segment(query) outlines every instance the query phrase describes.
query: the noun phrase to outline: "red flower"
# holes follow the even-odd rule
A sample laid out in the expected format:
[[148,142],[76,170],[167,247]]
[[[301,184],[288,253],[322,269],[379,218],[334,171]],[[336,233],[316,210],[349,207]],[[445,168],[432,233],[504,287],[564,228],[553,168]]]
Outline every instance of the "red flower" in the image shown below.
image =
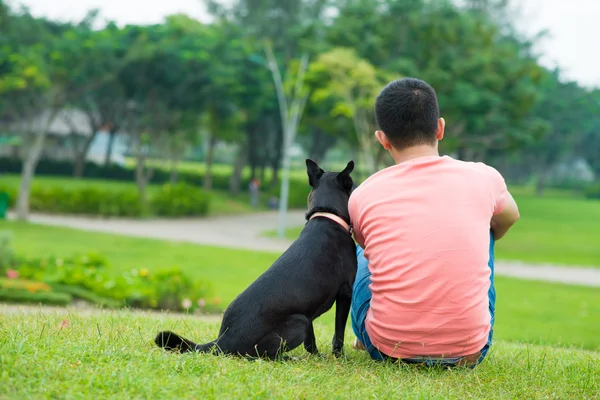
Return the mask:
[[18,271],[10,269],[8,269],[6,274],[9,279],[16,279],[20,276],[19,275]]

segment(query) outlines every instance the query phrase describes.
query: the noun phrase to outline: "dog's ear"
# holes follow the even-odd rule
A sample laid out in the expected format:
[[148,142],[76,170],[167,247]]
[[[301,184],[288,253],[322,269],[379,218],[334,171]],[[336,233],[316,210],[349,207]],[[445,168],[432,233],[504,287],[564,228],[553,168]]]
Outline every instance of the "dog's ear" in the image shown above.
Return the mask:
[[354,169],[354,162],[351,160],[347,165],[344,170],[339,173],[338,173],[337,177],[340,182],[345,190],[349,192],[353,190],[354,184],[352,179],[350,176],[351,173]]
[[323,176],[324,172],[317,164],[317,163],[310,159],[306,159],[307,172],[310,186],[314,188],[316,184],[322,176]]

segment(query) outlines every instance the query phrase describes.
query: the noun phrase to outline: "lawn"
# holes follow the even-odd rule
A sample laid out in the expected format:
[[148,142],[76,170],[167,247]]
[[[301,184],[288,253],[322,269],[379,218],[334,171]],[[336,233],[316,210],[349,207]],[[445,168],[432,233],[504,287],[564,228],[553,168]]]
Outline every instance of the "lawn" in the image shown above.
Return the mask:
[[[521,219],[502,240],[498,242],[495,256],[499,259],[521,261],[533,263],[548,263],[569,266],[581,266],[600,267],[600,201],[584,199],[576,196],[573,192],[556,190],[547,192],[545,196],[539,197],[535,196],[531,189],[518,187],[511,190],[520,208]],[[286,233],[288,238],[295,239],[303,227],[290,227]],[[275,231],[264,232],[266,236],[275,236]]]
[[[15,251],[19,254],[27,254],[33,256],[54,255],[63,257],[89,251],[99,252],[107,257],[113,268],[120,269],[146,268],[153,269],[177,266],[188,272],[193,277],[205,279],[212,283],[215,295],[226,305],[272,263],[278,254],[251,251],[226,249],[189,244],[137,238],[12,222],[1,222],[0,230],[12,230]],[[600,298],[597,288],[591,288],[527,281],[497,277],[498,298],[496,336],[503,340],[549,345],[573,346],[600,351]],[[323,318],[327,320],[332,318],[331,312]]]
[[[152,337],[158,330],[171,329],[201,341],[215,339],[219,323],[190,316],[122,311],[83,312],[75,310],[65,313],[46,309],[11,314],[6,306],[0,305],[0,398],[332,398],[594,398],[600,391],[600,300],[597,289],[519,280],[499,277],[497,282],[498,297],[494,346],[487,360],[474,371],[425,370],[370,362],[366,354],[351,350],[352,331],[348,326],[346,357],[340,360],[330,358],[333,315],[332,310],[319,319],[315,325],[319,348],[327,357],[308,357],[301,348],[293,351],[301,360],[287,363],[253,362],[207,355],[170,355],[153,346]],[[116,269],[146,267],[150,269],[178,265],[196,277],[209,279],[225,305],[277,258],[276,254],[218,248],[134,238],[11,222],[0,222],[0,229],[13,231],[15,251],[20,254],[39,255],[67,255],[94,250],[106,255]]]
[[[205,322],[193,317],[127,312],[79,313],[75,311],[68,314],[45,310],[14,314],[9,313],[0,305],[0,398],[15,399],[50,398],[89,399],[93,398],[138,399],[210,399],[235,398],[273,399],[392,398],[459,398],[594,399],[600,391],[600,353],[497,341],[484,363],[474,370],[421,369],[400,364],[381,364],[370,361],[365,353],[352,351],[347,344],[345,357],[338,360],[329,357],[333,327],[329,321],[319,321],[315,327],[318,346],[325,357],[308,357],[302,348],[292,353],[300,358],[295,362],[244,361],[240,359],[207,355],[182,355],[168,354],[152,345],[154,333],[165,328],[176,330],[200,341],[214,339],[219,327],[216,322]],[[351,340],[351,334],[347,331],[347,341]]]

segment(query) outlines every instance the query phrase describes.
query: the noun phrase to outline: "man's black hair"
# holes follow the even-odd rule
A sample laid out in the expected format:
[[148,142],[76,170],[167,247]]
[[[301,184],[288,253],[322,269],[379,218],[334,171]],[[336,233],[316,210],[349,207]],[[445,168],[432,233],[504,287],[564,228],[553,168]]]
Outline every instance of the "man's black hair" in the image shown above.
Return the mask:
[[383,131],[394,148],[400,150],[417,145],[430,144],[435,144],[439,117],[439,109],[436,92],[430,85],[421,80],[413,78],[403,78],[389,83],[376,98],[375,107],[375,113],[379,129]]

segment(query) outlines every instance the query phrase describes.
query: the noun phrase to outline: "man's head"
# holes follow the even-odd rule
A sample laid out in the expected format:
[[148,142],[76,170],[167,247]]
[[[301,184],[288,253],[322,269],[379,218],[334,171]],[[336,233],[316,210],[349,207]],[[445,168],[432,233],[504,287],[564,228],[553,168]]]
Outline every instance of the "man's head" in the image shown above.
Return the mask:
[[377,140],[388,150],[402,151],[412,147],[426,145],[437,147],[437,142],[443,138],[444,130],[444,120],[439,117],[439,109],[435,90],[424,81],[413,78],[404,78],[389,83],[376,98],[375,113],[380,130],[376,132]]

